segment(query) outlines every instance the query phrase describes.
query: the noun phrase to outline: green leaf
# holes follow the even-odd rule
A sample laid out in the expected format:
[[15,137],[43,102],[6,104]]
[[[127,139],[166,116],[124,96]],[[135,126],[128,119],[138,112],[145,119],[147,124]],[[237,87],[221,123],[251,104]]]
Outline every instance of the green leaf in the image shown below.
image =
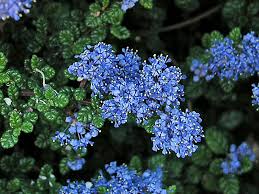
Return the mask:
[[51,121],[55,121],[57,118],[59,114],[58,111],[57,111],[53,109],[50,110],[46,112],[44,112],[44,116],[45,116],[47,120]]
[[35,124],[37,122],[38,118],[38,114],[34,112],[26,112],[23,116],[23,120],[26,121],[28,121],[32,123],[33,124]]
[[100,128],[104,125],[104,120],[101,115],[94,115],[92,119],[92,122],[95,127]]
[[55,69],[52,67],[48,65],[46,65],[40,70],[42,70],[45,76],[46,80],[48,80],[52,79],[55,75]]
[[55,184],[56,179],[53,173],[53,170],[50,165],[46,164],[41,168],[41,170],[39,176],[37,180],[37,185],[40,190],[43,190],[50,187],[53,187]]
[[243,174],[249,172],[253,167],[253,162],[248,158],[250,157],[244,157],[241,162],[241,166],[240,173]]
[[59,166],[59,170],[62,175],[65,175],[68,171],[69,173],[69,169],[67,165],[68,159],[66,158],[64,158],[60,161]]
[[160,155],[158,154],[153,156],[148,159],[148,167],[153,170],[154,170],[158,169],[156,168],[159,167],[163,168],[165,165],[166,161],[166,157],[164,155]]
[[148,9],[152,9],[153,5],[153,0],[141,0],[139,1],[140,5],[141,5],[145,8]]
[[227,153],[228,147],[228,142],[227,138],[222,131],[221,131],[214,127],[210,127],[212,128],[207,129],[205,133],[205,136],[206,142],[208,146],[214,153],[219,154]]
[[17,178],[13,178],[15,179],[10,180],[7,185],[7,189],[11,192],[15,192],[19,190],[21,186],[21,181]]
[[10,126],[10,127],[14,129],[15,128],[19,128],[22,124],[22,118],[20,114],[17,110],[13,110],[10,114],[9,122]]
[[101,17],[96,16],[98,17],[92,15],[88,15],[86,18],[85,22],[86,26],[91,27],[89,28],[94,28],[98,27],[102,25],[102,21]]
[[187,179],[188,183],[197,184],[199,183],[201,179],[202,173],[201,169],[197,168],[197,167],[193,165],[191,166],[187,169]]
[[137,172],[141,172],[142,170],[142,162],[139,156],[136,155],[132,157],[129,164],[129,168],[130,168],[137,171]]
[[0,84],[8,83],[10,80],[10,76],[6,73],[1,73],[0,71]]
[[15,84],[11,84],[8,88],[8,96],[13,99],[18,99],[19,95],[19,91],[16,85]]
[[43,62],[42,59],[35,55],[32,55],[31,62],[31,67],[34,72],[36,69],[40,69],[41,66]]
[[45,89],[44,94],[45,98],[49,100],[54,100],[57,96],[57,92],[50,86]]
[[222,164],[223,160],[221,159],[216,159],[212,161],[210,165],[209,170],[212,174],[218,175],[222,174],[221,162]]
[[207,166],[210,162],[212,157],[212,153],[206,146],[202,145],[200,145],[197,150],[192,156],[191,159],[195,165],[200,166]]
[[34,143],[37,147],[41,148],[45,148],[49,145],[50,141],[50,137],[45,134],[46,133],[42,133],[38,135]]
[[217,188],[219,188],[218,177],[217,177],[214,175],[209,173],[205,173],[202,178],[202,181],[201,182],[204,189],[211,192],[215,192],[219,193],[216,191],[220,190]]
[[88,107],[83,107],[79,110],[77,118],[78,121],[81,122],[86,123],[92,120],[92,116],[90,107],[86,106]]
[[57,107],[64,108],[69,104],[69,97],[68,95],[64,93],[60,93],[60,95],[59,93],[56,99],[55,98],[55,103]]
[[95,44],[99,42],[104,41],[104,39],[105,39],[107,35],[106,28],[102,27],[100,29],[100,27],[95,29],[91,32],[90,37],[91,37],[91,41],[94,45]]
[[241,28],[234,28],[234,30],[233,28],[229,34],[229,38],[233,40],[236,44],[240,43],[242,36],[240,29]]
[[74,97],[76,101],[83,101],[86,97],[86,92],[84,88],[78,88],[76,89],[75,89],[74,93]]
[[22,172],[24,172],[24,173],[29,171],[33,168],[35,164],[35,160],[31,157],[25,157],[27,158],[23,158],[19,160],[19,164],[18,165]]
[[143,125],[144,129],[148,132],[146,133],[152,133],[153,132],[153,128],[157,119],[156,117],[151,117],[153,118],[148,119],[145,125]]
[[18,137],[14,136],[12,132],[13,131],[8,130],[4,132],[0,140],[1,142],[2,147],[6,149],[9,148],[13,147],[18,141]]
[[60,43],[64,45],[64,46],[68,46],[72,45],[74,41],[74,37],[73,33],[69,30],[63,30],[59,33],[59,37]]
[[0,72],[4,71],[6,67],[6,65],[8,61],[4,54],[1,52],[0,53]]
[[101,16],[103,20],[104,21],[110,24],[115,25],[119,25],[122,21],[124,13],[121,8],[119,4],[113,4],[111,8],[112,9],[110,9],[102,14]]
[[233,111],[224,112],[221,116],[219,122],[220,126],[227,129],[233,129],[239,126],[242,121],[244,116],[242,112],[235,110],[231,110]]
[[32,122],[27,121],[23,122],[23,123],[21,127],[21,130],[26,133],[31,133],[33,130],[33,124],[31,123]]
[[239,181],[237,177],[231,176],[225,176],[227,177],[222,177],[219,181],[219,187],[224,194],[238,194],[239,192]]
[[172,179],[179,178],[181,176],[184,166],[184,162],[181,160],[178,159],[174,160],[176,159],[172,159],[166,162],[165,170],[167,173],[163,176],[168,176],[167,179]]
[[111,27],[111,34],[115,36],[116,38],[121,39],[126,39],[130,37],[130,33],[126,27],[118,25],[115,25]]

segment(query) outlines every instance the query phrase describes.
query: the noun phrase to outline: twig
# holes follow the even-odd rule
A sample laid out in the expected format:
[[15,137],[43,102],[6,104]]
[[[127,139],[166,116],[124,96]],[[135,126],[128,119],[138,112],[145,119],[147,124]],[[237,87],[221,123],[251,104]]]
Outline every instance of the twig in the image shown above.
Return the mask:
[[191,19],[169,26],[167,26],[165,27],[160,29],[159,32],[165,32],[169,31],[174,30],[185,27],[196,22],[200,21],[200,20],[205,18],[218,11],[221,7],[221,5],[218,5],[211,9]]

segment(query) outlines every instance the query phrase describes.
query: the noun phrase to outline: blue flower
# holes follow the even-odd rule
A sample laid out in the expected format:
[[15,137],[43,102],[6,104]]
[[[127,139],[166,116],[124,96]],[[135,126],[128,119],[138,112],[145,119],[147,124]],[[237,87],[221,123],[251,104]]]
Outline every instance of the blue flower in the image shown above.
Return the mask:
[[239,147],[233,144],[230,147],[230,152],[227,158],[221,164],[222,172],[225,174],[239,174],[243,172],[241,172],[242,162],[244,158],[248,158],[250,161],[254,162],[256,158],[255,154],[252,149],[251,149],[247,143],[243,142]]
[[[177,153],[178,157],[182,157],[189,155],[198,148],[193,144],[199,142],[202,135],[202,129],[200,125],[201,120],[198,113],[190,112],[183,113],[180,108],[181,102],[184,101],[184,87],[180,82],[186,78],[178,67],[168,65],[172,61],[168,56],[160,55],[154,55],[146,61],[142,61],[138,54],[129,48],[123,49],[121,53],[116,55],[113,51],[111,46],[103,43],[99,43],[93,47],[89,46],[85,48],[84,52],[77,56],[80,60],[74,63],[69,67],[68,71],[72,74],[84,79],[89,80],[91,84],[92,95],[98,95],[102,101],[101,109],[103,118],[108,119],[117,127],[127,122],[129,115],[136,119],[137,124],[146,124],[151,117],[157,116],[161,113],[168,115],[168,121],[175,118],[172,114],[172,109],[178,117],[179,123],[163,129],[156,127],[154,130],[156,137],[153,148],[155,150],[162,149],[164,154],[173,151]],[[159,133],[166,129],[167,143],[160,144],[161,139]],[[72,125],[69,129],[71,133],[76,133],[78,129]],[[177,132],[173,135],[168,135],[170,130]],[[176,145],[164,145],[167,144],[172,144],[172,140]],[[185,133],[182,135],[176,135],[176,133]],[[185,138],[191,138],[188,143]],[[179,119],[187,117],[185,120]],[[84,140],[88,143],[88,139]]]
[[85,159],[83,158],[78,158],[72,161],[69,160],[67,163],[67,165],[71,170],[76,171],[81,170],[83,166],[85,163]]
[[187,110],[184,112],[178,109],[169,108],[166,113],[162,112],[160,114],[160,118],[155,123],[153,131],[154,137],[152,137],[153,145],[153,151],[162,150],[162,154],[167,154],[172,151],[176,153],[177,157],[182,157],[183,159],[186,155],[191,156],[193,152],[195,152],[198,147],[195,143],[200,142],[202,137],[204,136],[202,128],[200,124],[201,120],[200,115],[195,112],[191,112]]
[[204,78],[208,81],[216,77],[221,79],[232,80],[237,80],[241,77],[244,76],[248,77],[253,75],[259,71],[259,39],[254,32],[250,32],[244,36],[240,44],[235,45],[232,39],[227,38],[223,38],[225,39],[221,41],[215,41],[210,48],[205,51],[205,55],[210,57],[207,62],[202,62],[197,59],[193,59],[191,68],[190,69],[194,74],[194,82],[200,80],[200,78]]
[[147,193],[162,194],[166,194],[167,192],[163,187],[162,181],[163,177],[162,171],[159,167],[156,171],[147,170],[142,174],[138,173],[134,170],[129,169],[126,165],[117,166],[117,162],[111,162],[110,164],[106,164],[105,169],[108,175],[109,176],[104,176],[102,171],[100,171],[100,175],[95,179],[92,179],[92,182],[81,183],[76,181],[74,182],[68,182],[68,186],[64,186],[60,189],[59,193],[67,194],[72,193],[96,193],[101,188],[105,188],[107,193],[118,194],[126,194],[130,193],[132,194]]
[[52,139],[54,141],[59,141],[62,145],[67,144],[65,145],[69,145],[76,151],[79,149],[83,149],[84,152],[89,144],[91,146],[95,143],[90,140],[94,137],[98,136],[100,130],[93,125],[94,124],[88,123],[84,124],[78,121],[77,120],[77,114],[75,113],[72,118],[71,116],[66,117],[66,123],[68,123],[68,128],[64,131],[63,132],[57,131],[55,135]]
[[135,3],[139,1],[137,0],[123,0],[121,7],[121,9],[125,12],[129,9],[135,6]]
[[20,19],[21,15],[21,13],[25,13],[25,14],[29,13],[29,8],[31,8],[31,3],[32,5],[33,0],[1,0],[0,3],[0,19],[4,20],[10,17],[17,21]]
[[259,107],[259,82],[256,86],[256,84],[252,84],[253,89],[252,90],[253,95],[252,96],[252,105],[257,107],[258,109]]

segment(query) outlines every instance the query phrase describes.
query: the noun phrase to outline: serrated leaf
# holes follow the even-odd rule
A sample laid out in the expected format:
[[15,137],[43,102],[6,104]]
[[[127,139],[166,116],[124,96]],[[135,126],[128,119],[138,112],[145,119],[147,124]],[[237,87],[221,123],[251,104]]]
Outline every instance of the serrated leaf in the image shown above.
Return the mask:
[[76,101],[83,101],[84,100],[86,96],[86,92],[85,89],[81,88],[76,88],[78,89],[75,89],[74,93],[74,97]]
[[242,122],[243,118],[243,116],[244,116],[242,112],[234,110],[228,112],[224,112],[221,116],[220,120],[219,121],[220,126],[221,126],[227,129],[233,129],[237,127],[238,127],[238,125]]
[[155,170],[159,167],[161,167],[161,168],[165,166],[166,162],[166,157],[163,155],[155,155],[151,157],[148,159],[148,167],[153,170]]
[[15,128],[19,128],[22,124],[22,118],[20,114],[20,113],[15,110],[11,112],[10,115],[9,121],[10,127],[14,129]]
[[4,54],[1,52],[0,53],[0,72],[4,71],[7,63],[8,61]]
[[19,190],[21,186],[21,183],[20,179],[16,178],[15,178],[11,180],[10,180],[7,185],[7,189],[11,192],[15,192]]
[[27,172],[31,170],[34,166],[35,165],[35,161],[34,159],[30,157],[25,157],[27,158],[23,158],[19,160],[19,164],[18,164],[20,169],[21,169],[22,172]]
[[9,148],[13,147],[18,141],[18,137],[14,136],[12,132],[13,131],[8,130],[4,132],[0,140],[1,142],[2,147],[6,149]]
[[35,143],[36,146],[40,148],[46,148],[49,144],[49,140],[50,140],[48,136],[46,134],[42,134],[42,133],[38,135],[34,143]]
[[209,173],[205,173],[202,178],[202,181],[201,182],[204,189],[211,192],[215,192],[219,190],[218,187],[219,187],[218,184],[218,177],[214,176],[214,175]]
[[205,136],[206,142],[208,146],[214,153],[219,154],[227,153],[228,147],[228,141],[226,137],[223,132],[214,127],[210,128],[205,131]]
[[104,119],[100,116],[102,115],[94,115],[92,119],[92,122],[95,127],[100,128],[104,125]]
[[152,9],[153,5],[153,0],[141,0],[139,1],[140,5],[141,5],[145,8],[148,9]]
[[68,159],[66,158],[64,158],[60,161],[59,166],[59,170],[62,175],[65,175],[68,171],[69,173],[69,167],[68,169],[67,163]]
[[130,33],[126,27],[118,25],[115,25],[111,27],[111,34],[115,36],[116,38],[121,39],[126,39],[130,37]]
[[225,176],[227,177],[222,177],[219,181],[219,186],[221,190],[224,194],[238,194],[239,192],[239,181],[237,177],[229,176]]
[[142,170],[142,162],[139,156],[136,155],[132,157],[129,164],[129,168],[130,168],[137,171],[137,172],[141,172]]
[[223,161],[222,159],[216,159],[212,161],[210,165],[209,170],[212,174],[218,175],[222,174],[222,170],[221,165]]
[[37,122],[38,118],[38,114],[34,112],[26,112],[23,116],[23,120],[26,121],[28,121],[32,123],[33,124],[35,124]]
[[26,133],[31,133],[33,130],[33,124],[31,123],[32,122],[27,121],[23,122],[23,123],[21,127],[21,130]]
[[204,145],[200,145],[197,150],[192,156],[191,159],[195,165],[200,166],[205,166],[209,164],[211,160],[212,156],[212,152],[205,146]]

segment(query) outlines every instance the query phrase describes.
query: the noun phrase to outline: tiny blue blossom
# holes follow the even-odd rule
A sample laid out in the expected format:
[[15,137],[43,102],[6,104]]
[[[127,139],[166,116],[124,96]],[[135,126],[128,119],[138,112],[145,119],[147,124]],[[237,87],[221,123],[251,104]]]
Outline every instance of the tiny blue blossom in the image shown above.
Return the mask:
[[252,91],[253,95],[252,96],[252,105],[257,107],[258,109],[259,107],[259,82],[256,86],[256,84],[252,84],[252,88],[253,86]]
[[83,166],[85,163],[85,159],[83,158],[78,158],[72,161],[70,159],[67,163],[67,165],[71,170],[76,171],[81,170]]
[[29,13],[29,9],[31,8],[31,3],[32,5],[33,0],[0,0],[0,19],[4,20],[10,17],[17,21],[20,19],[21,15],[21,13],[25,13],[25,14]]
[[121,7],[121,9],[125,12],[129,9],[135,6],[136,2],[138,2],[138,0],[123,0]]

